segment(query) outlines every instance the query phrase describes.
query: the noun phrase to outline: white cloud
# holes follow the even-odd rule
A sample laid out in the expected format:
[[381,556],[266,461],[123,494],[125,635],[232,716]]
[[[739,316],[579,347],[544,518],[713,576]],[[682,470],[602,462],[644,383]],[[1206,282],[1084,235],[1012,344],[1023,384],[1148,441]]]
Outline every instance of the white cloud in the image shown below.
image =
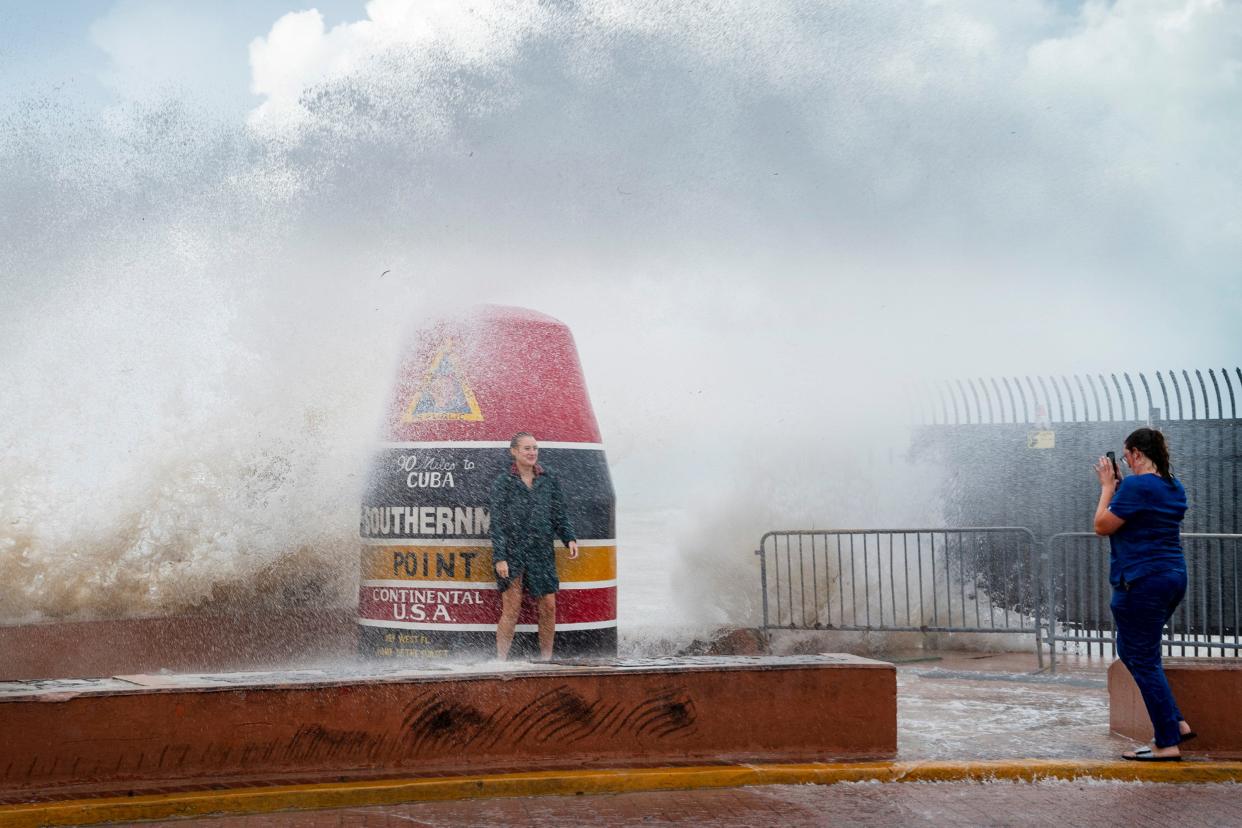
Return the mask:
[[1099,180],[1127,189],[1159,205],[1165,221],[1181,231],[1172,240],[1191,250],[1202,244],[1237,243],[1242,237],[1237,207],[1242,201],[1242,168],[1236,150],[1242,140],[1242,4],[1208,0],[1157,3],[1152,0],[1122,0],[1116,3],[1088,2],[1076,26],[1068,33],[1030,45],[1028,67],[1019,88],[1034,105],[1047,111],[1046,123],[1056,124],[1062,134],[1080,133],[1083,145],[1096,147]]
[[554,10],[538,2],[415,3],[410,0],[373,0],[365,19],[328,28],[314,11],[284,17],[251,48],[254,90],[267,98],[251,117],[268,135],[295,124],[319,131],[317,147],[352,168],[419,170],[365,185],[424,195],[408,207],[457,228],[483,221],[492,231],[552,240],[573,225],[578,242],[632,238],[659,245],[671,236],[709,248],[748,243],[759,249],[830,247],[834,258],[861,262],[880,255],[896,271],[930,262],[965,285],[1042,271],[1067,292],[1082,274],[1103,274],[1152,287],[1174,270],[1192,273],[1198,302],[1232,278],[1242,230],[1236,205],[1242,201],[1242,110],[1237,105],[1242,50],[1242,4],[1205,0],[1124,0],[1075,6],[1041,0],[817,3],[800,0],[707,4],[646,0],[588,0]]
[[524,0],[483,0],[470,4],[449,0],[372,0],[366,4],[367,19],[326,29],[322,15],[316,9],[286,14],[275,22],[267,36],[254,39],[250,44],[251,90],[267,98],[251,115],[251,124],[269,129],[301,123],[307,113],[299,98],[309,89],[326,80],[350,75],[395,50],[403,50],[465,66],[479,66],[508,57],[520,37],[536,28],[547,13],[541,4]]
[[236,110],[243,103],[246,79],[243,50],[233,37],[226,19],[209,5],[184,3],[153,3],[148,0],[122,0],[90,26],[91,41],[107,54],[110,63],[100,79],[121,98],[141,101],[172,95],[195,104]]
[[1102,108],[1123,113],[1139,122],[1164,127],[1185,119],[1217,118],[1236,119],[1240,114],[1237,108],[1215,108],[1237,93],[1242,67],[1242,54],[1237,50],[1242,33],[1242,6],[1211,0],[1190,0],[1182,3],[1122,1],[1105,5],[1094,1],[1085,7],[1078,25],[1064,36],[1043,40],[1030,46],[1028,80],[1037,91],[1064,99],[1094,98]]

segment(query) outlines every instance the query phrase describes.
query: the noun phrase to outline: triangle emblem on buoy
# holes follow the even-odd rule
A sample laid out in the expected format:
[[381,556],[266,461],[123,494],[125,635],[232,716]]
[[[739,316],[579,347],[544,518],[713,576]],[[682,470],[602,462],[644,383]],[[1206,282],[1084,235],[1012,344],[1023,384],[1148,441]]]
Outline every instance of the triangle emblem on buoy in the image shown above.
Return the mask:
[[480,421],[484,418],[477,401],[458,364],[454,351],[452,339],[446,339],[434,355],[428,368],[405,410],[402,420],[407,423],[423,420],[449,420]]

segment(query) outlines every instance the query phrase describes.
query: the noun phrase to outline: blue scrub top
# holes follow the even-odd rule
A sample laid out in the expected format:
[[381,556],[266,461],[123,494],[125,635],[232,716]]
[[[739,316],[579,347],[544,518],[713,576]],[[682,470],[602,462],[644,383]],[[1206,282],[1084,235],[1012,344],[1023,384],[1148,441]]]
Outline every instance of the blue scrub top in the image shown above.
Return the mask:
[[1179,480],[1168,481],[1156,474],[1131,475],[1123,480],[1109,504],[1109,511],[1126,522],[1111,538],[1110,581],[1114,587],[1124,582],[1132,583],[1144,575],[1166,571],[1185,571],[1185,562],[1180,539],[1180,526],[1187,508],[1186,492]]

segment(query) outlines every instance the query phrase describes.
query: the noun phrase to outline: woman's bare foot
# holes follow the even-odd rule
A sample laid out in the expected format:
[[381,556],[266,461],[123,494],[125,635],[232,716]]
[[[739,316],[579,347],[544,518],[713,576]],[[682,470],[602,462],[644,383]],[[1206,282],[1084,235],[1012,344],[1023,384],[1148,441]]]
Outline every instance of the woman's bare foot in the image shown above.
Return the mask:
[[[1180,759],[1181,755],[1179,747],[1174,745],[1161,748],[1149,743],[1146,747],[1124,753],[1123,759],[1138,761],[1174,761]],[[1193,739],[1196,735],[1186,721],[1180,720],[1178,724],[1180,737],[1182,741]]]
[[1157,747],[1152,745],[1143,748],[1123,753],[1123,759],[1139,761],[1155,761],[1180,759],[1181,755],[1178,746]]

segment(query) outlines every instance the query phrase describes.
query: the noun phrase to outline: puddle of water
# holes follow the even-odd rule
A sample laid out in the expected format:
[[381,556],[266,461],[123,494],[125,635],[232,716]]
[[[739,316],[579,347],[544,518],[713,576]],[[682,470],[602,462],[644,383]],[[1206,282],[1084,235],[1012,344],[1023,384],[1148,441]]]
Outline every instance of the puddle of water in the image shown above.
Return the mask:
[[1056,677],[1016,673],[973,673],[965,671],[901,669],[898,673],[898,724],[899,758],[904,760],[925,759],[953,760],[1023,758],[1111,759],[1131,745],[1130,740],[1110,734],[1107,687],[1103,679],[1075,676]]

